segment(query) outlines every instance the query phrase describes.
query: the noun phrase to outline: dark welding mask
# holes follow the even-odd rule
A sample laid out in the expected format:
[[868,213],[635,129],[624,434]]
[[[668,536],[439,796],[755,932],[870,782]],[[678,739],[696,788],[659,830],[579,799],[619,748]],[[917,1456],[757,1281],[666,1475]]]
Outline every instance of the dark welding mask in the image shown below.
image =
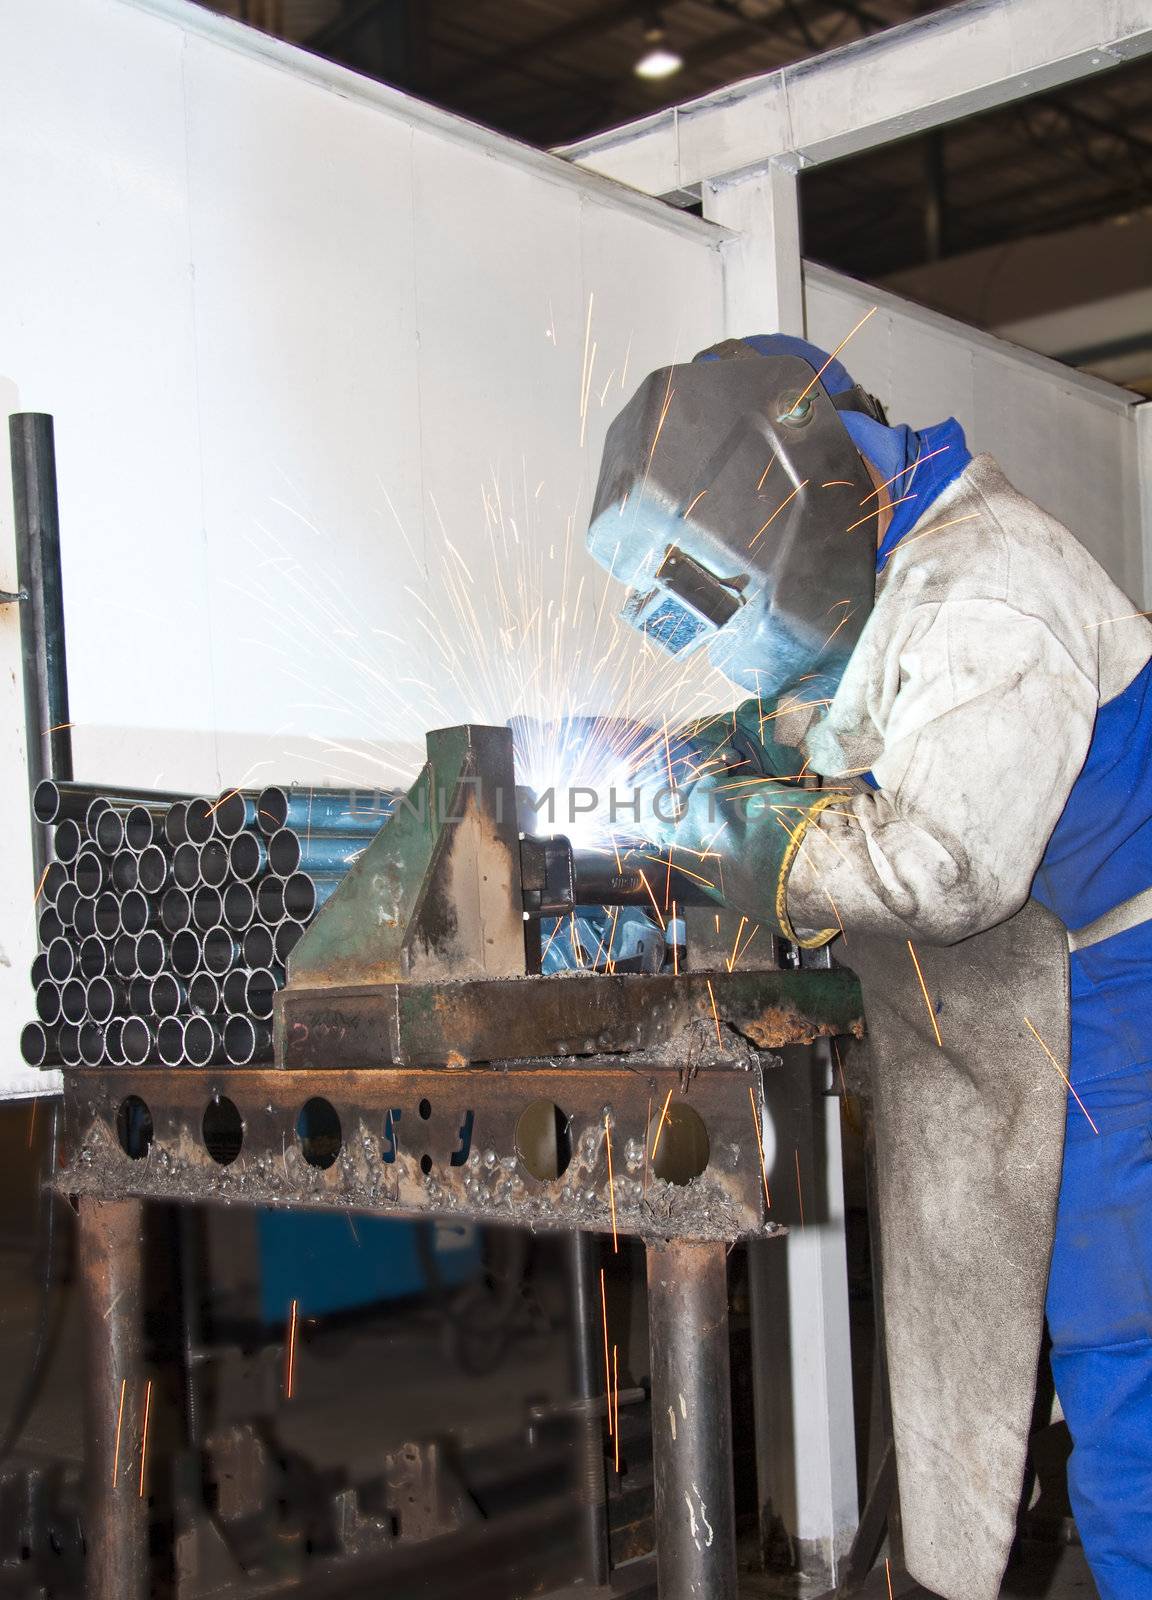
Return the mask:
[[768,700],[800,685],[829,688],[837,684],[874,603],[877,499],[872,480],[839,412],[850,408],[884,421],[879,404],[856,386],[830,396],[809,363],[796,354],[762,354],[736,339],[704,352],[691,363],[660,369],[647,378],[607,432],[587,544],[596,559],[631,589],[621,615],[669,653],[679,656],[705,647],[713,665],[742,687]]

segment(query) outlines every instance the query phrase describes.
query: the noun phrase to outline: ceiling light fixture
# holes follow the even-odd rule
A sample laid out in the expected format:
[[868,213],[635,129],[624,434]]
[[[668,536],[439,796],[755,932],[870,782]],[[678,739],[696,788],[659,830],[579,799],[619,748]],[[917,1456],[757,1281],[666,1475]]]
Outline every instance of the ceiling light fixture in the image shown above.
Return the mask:
[[657,81],[669,77],[682,70],[684,63],[683,58],[665,44],[666,35],[664,27],[658,14],[653,14],[645,30],[646,50],[635,63],[633,69],[635,75],[648,81]]

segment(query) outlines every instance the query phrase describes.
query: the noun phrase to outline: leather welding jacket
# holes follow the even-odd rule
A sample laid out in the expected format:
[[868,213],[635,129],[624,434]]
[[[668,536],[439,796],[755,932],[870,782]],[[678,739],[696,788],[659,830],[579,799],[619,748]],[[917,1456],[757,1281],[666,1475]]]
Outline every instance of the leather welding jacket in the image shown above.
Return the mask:
[[[941,494],[896,548],[878,579],[876,604],[831,703],[804,728],[778,718],[784,741],[800,744],[826,782],[847,787],[844,802],[821,811],[794,859],[786,886],[789,917],[801,930],[842,926],[835,954],[861,978],[873,1066],[888,1351],[907,1561],[912,1575],[949,1600],[995,1600],[1014,1533],[1030,1423],[1061,1172],[1069,1064],[1068,932],[1152,883],[1139,877],[1128,837],[1087,843],[1081,895],[1046,891],[1042,868],[1081,781],[1105,707],[1123,706],[1148,675],[1152,629],[1081,545],[1057,522],[1015,491],[989,456],[978,456]],[[1129,832],[1152,831],[1144,794]]]

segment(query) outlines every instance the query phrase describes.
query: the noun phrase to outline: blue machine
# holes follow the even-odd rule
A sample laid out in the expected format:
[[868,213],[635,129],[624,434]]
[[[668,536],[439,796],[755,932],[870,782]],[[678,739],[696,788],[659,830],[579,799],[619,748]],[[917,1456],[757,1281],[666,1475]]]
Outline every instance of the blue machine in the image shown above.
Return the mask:
[[[301,1316],[329,1314],[415,1296],[434,1288],[454,1288],[477,1276],[481,1263],[480,1230],[473,1224],[449,1222],[429,1223],[338,1213],[261,1209],[259,1219],[262,1318],[269,1323],[283,1322],[294,1299]],[[427,1250],[421,1246],[420,1230],[430,1237],[432,1274]]]

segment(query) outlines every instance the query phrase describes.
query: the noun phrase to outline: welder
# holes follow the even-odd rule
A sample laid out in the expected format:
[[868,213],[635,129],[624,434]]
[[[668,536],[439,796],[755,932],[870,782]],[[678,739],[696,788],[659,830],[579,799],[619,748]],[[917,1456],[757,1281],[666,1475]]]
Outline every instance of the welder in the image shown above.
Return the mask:
[[726,903],[801,947],[826,944],[861,977],[872,1060],[893,1416],[909,1572],[949,1600],[994,1600],[1015,1532],[1045,1312],[1056,1388],[1073,1440],[1068,1486],[1080,1533],[1102,1600],[1152,1600],[1152,626],[1067,529],[1014,489],[990,455],[971,455],[955,420],[917,431],[894,425],[838,361],[798,338],[759,336],[727,343],[649,377],[609,430],[589,536],[590,549],[630,590],[624,616],[673,654],[700,650],[750,697],[735,712],[682,731],[667,774],[677,802],[649,830],[712,874]]

